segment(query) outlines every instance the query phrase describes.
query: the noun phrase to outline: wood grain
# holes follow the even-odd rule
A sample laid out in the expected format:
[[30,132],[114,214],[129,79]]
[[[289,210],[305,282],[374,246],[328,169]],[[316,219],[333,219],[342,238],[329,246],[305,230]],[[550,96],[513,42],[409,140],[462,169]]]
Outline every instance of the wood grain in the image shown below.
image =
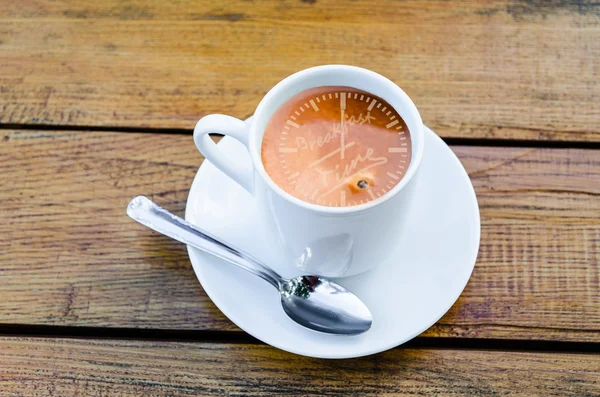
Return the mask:
[[426,123],[444,137],[585,141],[600,141],[598,110],[600,99],[600,3],[570,0],[541,2],[512,0],[448,2],[440,1],[368,1],[338,2],[331,0],[307,1],[268,1],[255,3],[192,1],[64,1],[42,2],[30,0],[3,3],[0,12],[0,123],[168,128],[192,129],[197,118],[216,111],[243,118],[252,114],[261,97],[279,80],[298,70],[315,65],[333,63],[355,64],[377,71],[397,82],[415,101]]
[[[69,131],[71,132],[6,130],[0,138],[0,236],[0,324],[48,325],[231,331],[238,330],[211,303],[196,280],[184,247],[137,225],[124,214],[129,199],[142,192],[182,216],[188,190],[201,159],[189,135]],[[470,174],[478,196],[482,220],[481,248],[475,271],[461,298],[441,321],[426,332],[426,336],[587,341],[600,342],[600,259],[600,151],[580,149],[546,149],[487,147],[453,147]]]
[[0,388],[3,396],[137,396],[141,395],[164,396],[188,396],[195,395],[241,396],[292,395],[317,396],[396,396],[405,395],[466,396],[597,396],[600,392],[600,355],[490,351],[476,350],[396,349],[370,357],[350,360],[320,360],[293,355],[262,345],[121,341],[117,340],[31,339],[29,338],[0,338]]
[[5,133],[0,158],[3,186],[0,200],[3,237],[0,241],[2,281],[0,295],[7,298],[0,305],[2,323],[72,324],[76,325],[181,328],[194,323],[196,327],[214,329],[235,329],[206,298],[193,272],[184,246],[138,226],[124,214],[127,204],[135,195],[143,193],[182,215],[189,187],[203,157],[194,149],[190,136],[150,134],[15,131]]

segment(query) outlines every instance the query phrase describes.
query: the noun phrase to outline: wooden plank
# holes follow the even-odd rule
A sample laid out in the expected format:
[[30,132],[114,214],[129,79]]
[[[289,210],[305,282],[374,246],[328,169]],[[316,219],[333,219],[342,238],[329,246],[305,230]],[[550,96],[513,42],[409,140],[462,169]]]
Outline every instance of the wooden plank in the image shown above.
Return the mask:
[[[0,267],[3,281],[0,286],[2,323],[71,324],[95,326],[185,328],[192,323],[197,327],[212,329],[234,329],[233,325],[214,307],[201,288],[191,268],[185,246],[138,227],[124,214],[128,201],[137,194],[147,193],[157,201],[162,202],[179,214],[183,215],[188,189],[203,157],[194,149],[191,137],[178,135],[23,131],[4,133],[4,139],[0,144],[0,167],[2,173],[1,208]],[[168,321],[164,316],[168,312],[174,313]]]
[[544,140],[600,141],[598,110],[600,99],[600,70],[596,61],[600,56],[600,3],[589,1],[527,2],[512,0],[454,2],[450,8],[445,1],[385,1],[374,4],[367,0],[340,3],[332,0],[306,1],[274,1],[255,3],[192,1],[83,1],[75,3],[63,0],[50,2],[6,2],[0,9],[0,123],[182,128],[191,130],[198,118],[214,111],[244,118],[252,114],[261,97],[278,81],[301,68],[328,63],[356,64],[380,72],[398,83],[416,101],[425,122],[444,137],[463,137]]
[[[202,158],[188,135],[96,132],[4,131],[0,137],[0,278],[0,324],[118,327],[234,331],[238,330],[212,305],[193,274],[185,248],[142,227],[125,216],[125,208],[131,197],[144,193],[182,216],[189,187]],[[482,221],[481,249],[473,276],[459,301],[437,325],[424,333],[428,336],[600,341],[600,286],[598,265],[600,257],[600,151],[590,150],[472,147],[453,147],[471,175],[479,199]]]
[[440,322],[426,333],[430,336],[493,337],[529,339],[534,335],[543,339],[600,340],[600,283],[599,279],[600,241],[600,151],[593,150],[510,148],[452,147],[467,170],[475,188],[480,208],[482,225],[481,244],[476,268],[460,300]]
[[262,396],[269,395],[342,396],[354,395],[367,396],[431,395],[440,396],[494,396],[498,395],[525,396],[592,396],[600,394],[600,355],[440,349],[396,349],[373,356],[351,360],[319,360],[289,354],[264,345],[158,342],[110,340],[88,340],[0,337],[0,388],[5,396],[74,396],[78,395],[131,396],[145,395],[160,396],[216,395],[221,396]]

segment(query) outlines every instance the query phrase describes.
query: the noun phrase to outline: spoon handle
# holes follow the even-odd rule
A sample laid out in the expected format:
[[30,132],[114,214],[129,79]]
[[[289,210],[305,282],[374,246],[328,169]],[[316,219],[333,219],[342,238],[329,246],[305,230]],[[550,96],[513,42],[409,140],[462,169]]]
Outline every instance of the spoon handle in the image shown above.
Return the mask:
[[260,277],[279,289],[283,282],[281,276],[251,256],[226,244],[207,232],[162,208],[144,196],[138,196],[131,200],[127,208],[127,215],[138,222],[153,230],[183,243],[211,254],[238,266]]

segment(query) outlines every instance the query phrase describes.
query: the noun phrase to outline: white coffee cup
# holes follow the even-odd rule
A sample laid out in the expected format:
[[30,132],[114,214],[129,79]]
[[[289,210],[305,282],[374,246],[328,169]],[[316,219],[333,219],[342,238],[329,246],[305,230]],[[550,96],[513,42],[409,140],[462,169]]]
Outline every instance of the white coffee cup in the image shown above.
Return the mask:
[[[419,166],[423,154],[424,136],[422,120],[415,106],[406,93],[390,80],[374,72],[361,68],[343,65],[326,65],[307,69],[289,76],[270,90],[259,104],[250,123],[228,116],[216,114],[206,116],[199,120],[194,131],[194,141],[201,153],[213,164],[254,196],[260,216],[270,221],[278,240],[290,264],[295,267],[295,273],[339,277],[349,276],[365,272],[381,263],[401,238],[407,213],[411,210],[411,204]],[[400,182],[387,193],[381,197],[361,205],[344,207],[329,207],[312,204],[292,196],[276,185],[267,173],[261,159],[262,138],[268,122],[276,110],[293,96],[308,89],[322,86],[346,86],[369,92],[387,101],[403,118],[411,135],[412,147],[412,158],[406,173]],[[252,166],[244,169],[222,152],[209,136],[210,132],[234,137],[247,147],[252,160]]]

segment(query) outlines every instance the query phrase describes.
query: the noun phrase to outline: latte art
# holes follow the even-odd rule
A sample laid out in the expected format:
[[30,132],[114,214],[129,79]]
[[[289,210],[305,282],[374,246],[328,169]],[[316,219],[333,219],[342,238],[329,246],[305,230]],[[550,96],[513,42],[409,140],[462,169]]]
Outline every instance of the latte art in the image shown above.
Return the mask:
[[306,202],[326,206],[353,206],[371,201],[385,194],[401,181],[410,163],[412,152],[410,134],[403,119],[386,101],[367,92],[347,87],[318,87],[297,94],[278,109],[268,123],[263,139],[261,157],[266,170],[273,181],[289,194]]

